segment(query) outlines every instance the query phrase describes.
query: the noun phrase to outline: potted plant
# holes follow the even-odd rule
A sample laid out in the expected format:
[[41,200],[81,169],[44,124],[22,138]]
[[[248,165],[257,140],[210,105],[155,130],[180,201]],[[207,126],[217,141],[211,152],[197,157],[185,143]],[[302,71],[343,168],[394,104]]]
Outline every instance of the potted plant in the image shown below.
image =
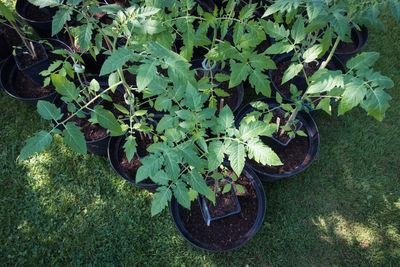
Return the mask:
[[[385,112],[389,106],[388,102],[391,98],[384,90],[393,86],[393,82],[388,78],[374,71],[371,67],[378,57],[376,52],[363,53],[348,61],[347,65],[348,71],[344,72],[327,69],[340,40],[346,38],[351,29],[345,17],[340,14],[341,10],[332,8],[333,16],[338,20],[342,20],[341,29],[334,22],[332,28],[318,28],[318,34],[307,34],[307,28],[314,24],[313,20],[309,19],[307,27],[304,23],[304,14],[299,14],[293,17],[294,22],[290,31],[275,22],[269,21],[265,23],[267,29],[274,37],[281,36],[274,45],[267,49],[267,53],[275,54],[294,51],[291,62],[283,76],[282,82],[290,81],[290,90],[293,94],[292,103],[285,102],[280,95],[276,94],[277,104],[263,103],[256,103],[245,108],[238,117],[238,121],[262,120],[268,122],[273,122],[276,126],[276,130],[272,137],[283,143],[275,150],[284,164],[278,172],[271,167],[266,166],[263,171],[249,161],[248,162],[258,174],[262,174],[265,180],[274,180],[295,174],[305,169],[313,160],[310,156],[310,152],[314,151],[311,155],[315,156],[317,149],[312,148],[312,141],[316,135],[317,129],[310,131],[302,127],[307,124],[303,117],[313,109],[322,109],[330,114],[332,103],[339,103],[339,115],[343,114],[354,107],[359,105],[378,120],[382,120]],[[308,135],[308,146],[306,146],[300,161],[296,156],[292,161],[289,151],[294,150],[293,146],[301,139],[307,140]],[[324,51],[330,52],[311,74],[307,70],[309,63],[319,59],[324,55]],[[297,88],[292,79],[300,74],[305,81],[305,88]],[[329,47],[333,34],[337,35],[332,48]],[[319,35],[323,36],[320,43],[316,43]],[[285,165],[292,165],[290,169],[285,170]],[[289,34],[295,41],[289,42]],[[273,12],[267,8],[266,14]],[[282,158],[284,154],[288,155],[287,159]],[[276,110],[280,110],[281,115],[277,114]],[[314,144],[319,144],[319,137]],[[301,45],[305,39],[306,46]],[[269,7],[275,9],[277,5]],[[324,29],[331,32],[326,33]],[[308,14],[310,19],[312,14]],[[263,140],[268,144],[268,140]],[[297,162],[294,166],[292,162]]]

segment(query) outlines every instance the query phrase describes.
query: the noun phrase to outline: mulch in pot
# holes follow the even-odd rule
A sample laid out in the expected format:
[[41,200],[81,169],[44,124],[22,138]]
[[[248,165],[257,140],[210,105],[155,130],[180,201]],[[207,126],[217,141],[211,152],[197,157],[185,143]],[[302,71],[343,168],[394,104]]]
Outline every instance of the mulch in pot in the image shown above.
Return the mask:
[[[241,212],[224,218],[212,221],[209,227],[207,226],[203,218],[198,201],[193,201],[191,204],[191,209],[189,210],[179,205],[179,211],[184,227],[190,232],[192,236],[200,241],[211,245],[208,249],[219,250],[224,250],[236,247],[235,241],[242,239],[252,227],[256,221],[258,209],[257,196],[252,184],[245,176],[241,175],[236,183],[240,184],[246,189],[244,194],[237,192],[238,197],[241,208]],[[232,176],[233,171],[230,171],[230,176]]]
[[[278,156],[283,164],[284,165],[278,166],[274,166],[264,165],[259,163],[252,159],[246,159],[250,165],[263,172],[270,174],[282,174],[289,173],[298,168],[304,161],[307,155],[309,148],[309,138],[306,136],[302,136],[296,135],[289,143],[286,147],[278,143],[270,137],[260,136],[261,141],[266,145],[270,147]],[[286,121],[280,112],[274,112],[271,122],[276,123],[278,115],[281,119],[281,125],[285,125]],[[282,140],[283,143],[286,140]]]

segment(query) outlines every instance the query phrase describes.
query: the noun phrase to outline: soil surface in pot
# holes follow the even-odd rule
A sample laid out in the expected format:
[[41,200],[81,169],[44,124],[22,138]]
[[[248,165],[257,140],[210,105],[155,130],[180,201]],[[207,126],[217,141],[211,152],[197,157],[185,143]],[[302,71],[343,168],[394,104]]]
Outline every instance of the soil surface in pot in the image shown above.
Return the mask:
[[110,4],[115,4],[120,6],[124,8],[130,7],[130,4],[128,0],[107,0],[107,3]]
[[255,48],[258,54],[259,54],[263,53],[266,49],[270,47],[271,43],[270,43],[269,39],[265,39],[267,40],[264,40]]
[[352,42],[348,43],[341,41],[339,43],[335,51],[336,52],[343,53],[347,53],[354,52],[358,47],[359,40],[357,35],[355,31],[353,29],[351,33],[351,38]]
[[[89,122],[87,118],[78,118],[76,115],[69,120],[69,122],[75,122],[75,124],[79,127],[81,131],[84,135],[86,141],[91,141],[98,140],[105,137],[108,133],[106,129],[97,124],[93,124]],[[65,107],[64,114],[62,120],[64,120],[70,116],[73,114],[67,111],[66,113],[66,109]]]
[[[289,67],[291,64],[291,60],[286,60],[288,61],[284,61],[277,64],[277,69],[272,71],[272,78],[275,84],[284,97],[291,99],[292,95],[290,91],[290,84],[291,80],[283,84],[281,84],[283,76],[285,72]],[[305,69],[307,76],[307,77],[311,77],[319,68],[321,63],[317,65],[317,63],[315,62],[310,62]],[[326,67],[327,69],[331,70],[335,70],[337,69],[335,65],[331,60]],[[302,70],[301,72],[297,75],[302,75]],[[300,90],[299,87],[298,90]]]
[[[254,167],[258,170],[270,174],[282,174],[289,173],[293,171],[301,165],[305,160],[307,156],[309,147],[309,141],[307,137],[296,135],[289,143],[287,146],[283,146],[278,143],[269,137],[263,136],[260,137],[263,143],[270,147],[278,156],[283,164],[284,165],[278,166],[273,166],[265,165],[258,163],[252,159],[246,159],[250,165]],[[277,117],[275,112],[271,122],[276,123]],[[284,120],[283,124],[281,121],[281,125],[286,123]],[[301,130],[305,131],[303,128]]]
[[0,32],[2,35],[7,44],[11,47],[14,46],[20,46],[22,42],[21,39],[17,33],[14,29],[5,25],[1,23],[0,24]]
[[46,59],[48,57],[46,52],[44,48],[41,46],[35,46],[34,49],[36,53],[37,58],[33,58],[30,53],[21,53],[16,55],[16,57],[18,61],[21,68],[22,69],[24,69],[41,61]]
[[16,73],[14,79],[14,88],[17,94],[22,97],[25,98],[38,98],[46,96],[54,92],[55,90],[54,86],[50,85],[45,87],[38,86],[35,82],[33,82],[31,78],[22,72],[17,69],[16,68]]
[[[216,196],[216,203],[215,205],[209,200],[203,196],[200,198],[205,200],[211,219],[212,218],[224,216],[230,213],[237,211],[239,207],[236,202],[235,194],[234,194],[232,190],[229,191],[223,194],[221,191],[217,191]],[[213,184],[209,186],[214,192],[215,188],[214,183]],[[226,182],[224,183],[219,185],[221,189],[225,186]]]
[[[198,201],[192,201],[190,210],[187,209],[179,205],[179,212],[183,225],[192,235],[195,238],[202,242],[210,244],[209,249],[218,250],[224,250],[236,247],[235,242],[245,237],[245,236],[253,226],[257,216],[258,209],[257,196],[252,184],[246,177],[242,175],[238,179],[237,183],[241,184],[245,189],[245,194],[237,193],[242,212],[220,219],[211,222],[210,226],[207,226],[203,218]],[[232,176],[232,170],[228,176]]]
[[[136,154],[134,156],[131,161],[128,161],[126,154],[123,147],[125,143],[125,139],[123,139],[120,144],[119,148],[118,149],[118,158],[121,168],[128,176],[132,181],[136,181],[136,175],[137,171],[142,164]],[[146,138],[144,142],[139,133],[137,131],[135,134],[137,145],[137,154],[138,154],[142,157],[143,157],[149,154],[146,149],[149,146],[153,143],[153,141]],[[148,178],[144,180],[140,183],[149,184],[154,184],[154,182],[149,178]]]
[[[273,115],[274,113],[273,121],[274,123],[278,123],[278,117],[280,126],[286,125],[287,121],[287,120],[284,115],[284,113],[277,111],[279,110],[274,110]],[[281,133],[281,130],[273,132],[273,136],[274,138],[285,144],[287,142],[290,140],[290,137],[288,133],[286,132]],[[300,124],[299,121],[297,124],[291,124],[290,127],[293,130],[291,131],[295,131],[299,128]]]

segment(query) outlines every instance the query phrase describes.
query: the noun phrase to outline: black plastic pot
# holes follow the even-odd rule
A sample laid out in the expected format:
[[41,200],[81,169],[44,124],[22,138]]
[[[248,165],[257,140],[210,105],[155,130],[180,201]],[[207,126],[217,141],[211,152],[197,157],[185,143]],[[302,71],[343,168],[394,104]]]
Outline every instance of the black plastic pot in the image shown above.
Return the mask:
[[[87,151],[92,154],[103,156],[107,156],[107,149],[110,138],[110,134],[108,134],[102,138],[95,140],[86,141]],[[63,102],[60,95],[58,95],[54,100],[53,102],[56,106],[61,108],[61,112],[67,109],[67,103]],[[106,82],[104,78],[102,78],[90,76],[86,78],[89,80],[87,81],[89,81],[94,78],[99,82],[100,86],[100,87],[107,88],[108,86],[107,80]],[[76,81],[76,86],[78,86],[80,82]],[[63,131],[63,128],[59,126],[59,130]],[[84,114],[90,117],[90,113],[89,113]]]
[[33,46],[37,49],[44,51],[46,57],[38,62],[28,66],[24,68],[22,68],[21,63],[23,62],[19,62],[18,56],[22,54],[27,52],[27,49],[25,48],[21,50],[17,50],[16,54],[14,57],[16,64],[17,68],[21,71],[26,75],[39,86],[43,84],[44,80],[44,77],[39,74],[39,73],[48,68],[51,63],[48,59],[47,51],[42,44],[36,44]]
[[[45,38],[49,38],[51,37],[52,29],[52,20],[40,21],[36,21],[27,17],[27,11],[30,9],[34,8],[38,8],[29,3],[27,0],[17,0],[16,3],[15,9],[20,18],[32,27],[39,35],[40,37]],[[48,9],[50,8],[43,8],[42,11],[53,17],[56,12],[55,8]]]
[[[13,83],[14,83],[14,78],[17,72],[19,71],[17,67],[13,56],[9,56],[4,62],[0,69],[0,84],[3,89],[12,97],[18,100],[31,104],[35,106],[39,100],[43,100],[52,102],[58,94],[56,91],[46,96],[41,97],[37,98],[26,98],[21,96],[15,91]],[[56,49],[64,49],[69,50],[68,46],[60,41],[55,39],[44,39],[47,41]],[[48,68],[51,63],[48,59],[47,61],[43,63],[40,67],[40,71]],[[46,46],[46,50],[50,51],[52,47]],[[42,76],[42,84],[44,79]]]
[[353,25],[351,28],[351,33],[352,39],[356,45],[356,49],[352,51],[345,52],[335,51],[334,54],[336,56],[345,64],[349,59],[359,53],[360,51],[365,45],[368,39],[369,33],[367,27],[363,26],[359,27],[361,31],[357,30]]
[[37,102],[40,100],[52,101],[55,97],[58,93],[55,91],[48,95],[42,97],[36,98],[26,98],[19,95],[15,90],[13,85],[16,73],[19,71],[15,63],[14,57],[12,56],[11,56],[7,59],[6,59],[0,70],[0,82],[3,89],[12,97],[16,99],[33,105],[36,106]]
[[[115,172],[125,180],[135,185],[145,189],[153,193],[157,191],[155,190],[159,187],[157,184],[153,183],[144,183],[143,181],[138,183],[136,181],[136,177],[132,177],[123,171],[123,170],[120,164],[119,153],[118,151],[121,144],[121,143],[125,137],[125,135],[123,136],[111,137],[109,140],[107,151],[108,158],[111,165]],[[164,114],[160,113],[155,113],[154,118],[157,122],[158,121],[162,118]],[[140,159],[140,156],[137,154],[136,156]]]
[[[212,248],[212,244],[208,244],[201,241],[196,238],[184,225],[183,220],[179,211],[179,205],[177,201],[173,196],[170,207],[171,209],[171,214],[176,227],[178,230],[187,241],[194,246],[201,249],[212,252],[224,252],[233,250],[238,248],[242,246],[253,237],[254,237],[262,225],[263,223],[266,210],[266,198],[264,189],[262,184],[260,180],[257,176],[252,170],[247,167],[246,166],[243,170],[242,174],[246,176],[251,182],[255,190],[257,197],[257,204],[258,208],[257,212],[257,216],[254,223],[249,231],[239,240],[235,241],[234,246],[230,248],[220,250]],[[225,166],[229,164],[224,163]],[[225,220],[223,218],[219,220]],[[226,227],[230,227],[227,224]]]
[[157,189],[158,185],[154,183],[144,183],[142,182],[136,183],[136,177],[132,177],[125,173],[122,168],[120,164],[120,160],[118,155],[118,151],[122,141],[125,136],[119,136],[117,137],[112,137],[109,139],[108,148],[107,152],[109,161],[111,165],[115,172],[125,180],[135,185],[154,193]]
[[[303,171],[309,167],[313,162],[316,158],[319,148],[320,142],[320,138],[318,129],[316,124],[312,116],[304,111],[300,111],[297,116],[296,119],[303,123],[302,130],[307,134],[308,138],[308,142],[309,146],[306,157],[301,165],[292,171],[288,173],[276,174],[267,173],[250,164],[249,161],[246,161],[246,166],[247,166],[257,173],[257,174],[263,182],[269,182],[292,176],[297,174]],[[235,119],[235,124],[237,128],[238,128],[242,119],[249,113],[255,110],[249,103],[241,109]],[[261,98],[256,101],[262,101],[266,103],[271,107],[275,107],[280,106],[273,99],[267,98]]]
[[0,61],[2,61],[9,57],[12,53],[12,49],[11,48],[6,41],[3,35],[3,31],[1,29],[0,32]]

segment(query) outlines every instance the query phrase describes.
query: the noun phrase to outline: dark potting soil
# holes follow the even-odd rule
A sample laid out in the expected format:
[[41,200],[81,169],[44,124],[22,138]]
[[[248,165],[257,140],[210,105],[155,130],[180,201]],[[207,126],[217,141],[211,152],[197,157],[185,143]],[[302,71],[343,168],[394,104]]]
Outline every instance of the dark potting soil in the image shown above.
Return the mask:
[[262,53],[271,45],[269,40],[267,39],[265,40],[263,40],[256,48],[257,53],[260,54]]
[[343,53],[347,53],[354,52],[358,47],[359,40],[357,35],[355,31],[352,31],[351,34],[351,38],[352,42],[348,43],[341,41],[339,43],[335,51],[336,52]]
[[109,95],[113,101],[112,103],[108,101],[105,101],[104,104],[105,108],[111,111],[116,117],[117,118],[120,116],[124,116],[124,114],[117,109],[113,104],[114,103],[124,107],[129,110],[129,107],[125,102],[123,94],[119,91],[117,89],[114,93],[110,92]]
[[20,46],[22,42],[21,39],[17,33],[14,29],[1,23],[0,24],[0,32],[2,35],[7,44],[11,47],[14,46]]
[[[132,181],[136,181],[136,175],[137,171],[142,164],[136,154],[134,156],[131,161],[128,161],[126,154],[123,147],[125,143],[125,139],[123,139],[120,144],[119,148],[118,149],[118,159],[121,167],[123,171]],[[147,140],[144,142],[140,136],[140,134],[136,132],[135,134],[137,145],[137,154],[138,154],[142,157],[143,157],[149,154],[146,149],[149,146],[153,143],[151,140]],[[140,183],[149,184],[154,184],[154,182],[149,178],[148,178],[144,180]]]
[[39,22],[47,21],[51,21],[52,19],[52,15],[56,14],[55,13],[55,11],[51,9],[45,8],[40,8],[34,5],[30,4],[29,4],[26,9],[26,13],[25,15],[27,19],[34,21],[41,21]]
[[106,1],[110,4],[115,4],[120,6],[124,8],[130,7],[130,4],[128,0],[108,0]]
[[222,82],[218,88],[222,89],[223,90],[230,95],[227,97],[221,97],[217,96],[217,104],[219,108],[219,104],[222,98],[224,99],[224,105],[228,105],[231,109],[232,110],[235,108],[238,100],[238,93],[235,87],[233,88],[229,88],[229,81],[224,81],[226,82]]
[[[277,124],[279,117],[280,121],[279,123],[281,127],[287,123],[287,119],[285,118],[284,113],[277,111],[279,110],[274,110],[273,113],[274,115],[272,120],[270,121]],[[280,131],[280,129],[277,133],[276,130],[273,134],[273,137],[283,143],[285,143],[289,141],[290,137],[287,133],[288,132],[284,132],[281,136]],[[300,123],[297,124],[299,125],[289,125],[293,132],[294,131],[298,129]]]
[[50,85],[46,87],[42,87],[33,82],[31,78],[22,72],[17,69],[16,68],[16,73],[13,82],[14,88],[17,94],[22,97],[27,98],[38,98],[46,96],[54,92],[55,90],[54,86]]
[[[205,200],[209,213],[212,219],[213,218],[223,216],[238,210],[238,206],[235,200],[235,195],[231,189],[229,192],[223,193],[221,192],[226,183],[226,181],[224,184],[220,184],[221,191],[216,192],[216,203],[215,205],[209,200],[203,196],[201,196],[202,201]],[[215,192],[214,189],[214,183],[211,185],[209,185],[211,189]]]
[[34,47],[36,54],[37,58],[33,58],[29,53],[21,53],[16,55],[19,65],[21,69],[24,69],[37,63],[41,61],[46,59],[47,55],[47,54],[43,47],[41,46],[36,46]]
[[[223,250],[233,248],[236,246],[235,242],[245,237],[254,224],[257,217],[258,208],[257,196],[252,184],[246,177],[241,175],[236,183],[241,184],[245,189],[245,194],[237,193],[242,212],[220,219],[211,222],[210,226],[207,226],[203,218],[198,201],[192,201],[190,211],[179,205],[179,213],[184,226],[192,235],[195,238],[202,242],[210,244],[210,249],[217,250]],[[229,175],[231,176],[233,172]]]
[[[252,159],[247,159],[250,165],[254,167],[260,171],[270,174],[281,174],[290,173],[301,165],[306,159],[308,153],[309,145],[309,141],[307,137],[296,135],[289,143],[287,146],[283,146],[278,143],[269,137],[262,136],[260,137],[263,143],[270,147],[278,156],[283,164],[284,165],[279,166],[275,166],[263,165],[260,163],[258,163]],[[275,112],[273,117],[272,122],[276,123],[277,118]]]
[[[93,124],[89,122],[87,118],[78,118],[76,115],[69,120],[69,122],[75,122],[75,124],[79,127],[81,131],[84,135],[86,141],[92,141],[101,139],[107,136],[108,133],[106,129],[97,124]],[[63,120],[67,118],[73,114],[69,112],[66,112],[66,107],[63,111],[64,113]]]
[[[277,69],[272,71],[272,77],[273,81],[277,87],[278,89],[284,97],[291,99],[292,95],[290,91],[290,84],[291,80],[283,84],[281,84],[283,76],[285,72],[291,64],[292,62],[289,60],[285,61],[284,61],[277,64]],[[316,62],[310,62],[305,69],[307,76],[307,77],[311,77],[319,68],[321,63],[317,64]],[[337,69],[335,65],[331,60],[327,65],[326,68],[330,70],[335,70]],[[304,77],[302,71],[298,74],[302,77]],[[300,87],[296,89],[300,90]]]

